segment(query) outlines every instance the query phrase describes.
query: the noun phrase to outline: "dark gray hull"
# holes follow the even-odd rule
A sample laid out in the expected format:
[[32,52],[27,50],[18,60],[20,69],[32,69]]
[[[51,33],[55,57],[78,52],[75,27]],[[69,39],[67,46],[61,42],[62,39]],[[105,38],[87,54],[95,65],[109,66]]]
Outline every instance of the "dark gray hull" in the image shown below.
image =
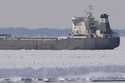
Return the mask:
[[113,49],[119,46],[120,40],[120,38],[118,37],[113,37],[111,38],[71,38],[61,39],[55,38],[51,39],[47,38],[48,39],[41,39],[43,38],[39,39],[14,39],[0,40],[0,49],[13,49],[11,50],[16,49],[39,49],[37,50],[42,49],[57,50],[61,50],[66,49],[70,50],[77,49]]

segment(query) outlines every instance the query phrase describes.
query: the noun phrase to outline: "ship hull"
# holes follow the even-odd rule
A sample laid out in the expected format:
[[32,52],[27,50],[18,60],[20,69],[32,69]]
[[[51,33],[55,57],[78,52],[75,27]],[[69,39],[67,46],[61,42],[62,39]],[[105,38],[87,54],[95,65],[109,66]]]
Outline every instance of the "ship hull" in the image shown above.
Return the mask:
[[4,40],[0,40],[0,49],[36,49],[38,50],[42,49],[57,50],[61,50],[68,49],[66,50],[81,49],[113,49],[119,46],[120,40],[120,38],[118,37],[113,37],[109,38],[74,38],[58,39],[59,38],[52,39],[46,38],[48,39],[12,39]]

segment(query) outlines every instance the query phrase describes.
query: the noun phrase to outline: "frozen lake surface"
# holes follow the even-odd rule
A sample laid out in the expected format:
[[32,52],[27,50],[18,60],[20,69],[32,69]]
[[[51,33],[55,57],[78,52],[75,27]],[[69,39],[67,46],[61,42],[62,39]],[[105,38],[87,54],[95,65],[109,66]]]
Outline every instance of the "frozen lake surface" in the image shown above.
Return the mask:
[[125,63],[125,46],[124,41],[125,43],[125,37],[122,37],[121,39],[121,43],[120,47],[117,48],[113,50],[0,50],[0,68],[29,68],[29,67],[37,69],[37,68],[46,67],[69,67],[73,66],[77,67],[81,66],[102,65],[100,66],[107,65],[124,65]]
[[[75,78],[82,79],[86,79],[86,77],[89,77],[94,76],[92,77],[101,76],[103,77],[108,75],[107,74],[111,75],[111,77],[114,76],[120,76],[124,77],[125,75],[125,46],[124,41],[125,43],[125,37],[122,37],[121,39],[121,43],[119,47],[113,50],[0,50],[0,77],[4,78],[13,77],[31,77],[39,78],[37,77],[45,78],[43,77],[49,78],[53,77],[55,78],[59,77],[70,78],[77,79]],[[24,81],[21,81],[17,82],[12,82],[13,83],[43,83],[43,80],[42,82],[36,81],[38,82],[34,81],[28,82],[30,81],[22,82]],[[78,81],[78,82],[81,83],[92,83],[90,82],[79,81],[78,80],[76,81],[70,81],[71,83],[75,83]],[[4,81],[0,81],[0,83],[7,83],[11,83],[10,81],[6,80],[5,82]],[[70,83],[67,81],[63,82],[66,83]],[[121,83],[119,82],[113,82],[116,83]],[[62,83],[60,82],[55,82],[58,83]],[[105,83],[109,83],[111,82],[107,82]],[[102,82],[97,82],[100,83]]]

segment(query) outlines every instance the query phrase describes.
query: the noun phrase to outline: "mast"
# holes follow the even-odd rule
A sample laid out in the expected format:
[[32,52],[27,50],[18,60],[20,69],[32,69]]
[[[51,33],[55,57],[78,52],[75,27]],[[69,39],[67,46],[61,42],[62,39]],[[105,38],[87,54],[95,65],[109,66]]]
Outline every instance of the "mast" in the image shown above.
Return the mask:
[[94,16],[93,15],[93,9],[94,11],[93,5],[89,5],[89,7],[88,5],[89,9],[87,13],[88,14],[87,17],[88,22],[87,20],[88,28],[88,30],[89,34],[93,34],[94,35],[96,31],[97,25],[96,27],[96,22],[98,21],[96,21]]

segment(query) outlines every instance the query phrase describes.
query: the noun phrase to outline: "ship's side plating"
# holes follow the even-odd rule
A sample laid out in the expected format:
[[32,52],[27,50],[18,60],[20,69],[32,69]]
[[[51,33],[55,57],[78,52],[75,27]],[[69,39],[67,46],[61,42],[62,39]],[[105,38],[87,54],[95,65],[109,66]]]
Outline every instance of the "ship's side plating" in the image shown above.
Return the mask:
[[52,50],[56,49],[54,50],[67,49],[112,49],[118,46],[119,46],[119,37],[113,37],[109,38],[61,38],[57,39],[59,38],[49,39],[41,39],[37,40],[39,39],[35,40],[37,39],[32,40],[24,39],[18,40],[20,39],[16,40],[0,40],[0,49],[54,49]]

